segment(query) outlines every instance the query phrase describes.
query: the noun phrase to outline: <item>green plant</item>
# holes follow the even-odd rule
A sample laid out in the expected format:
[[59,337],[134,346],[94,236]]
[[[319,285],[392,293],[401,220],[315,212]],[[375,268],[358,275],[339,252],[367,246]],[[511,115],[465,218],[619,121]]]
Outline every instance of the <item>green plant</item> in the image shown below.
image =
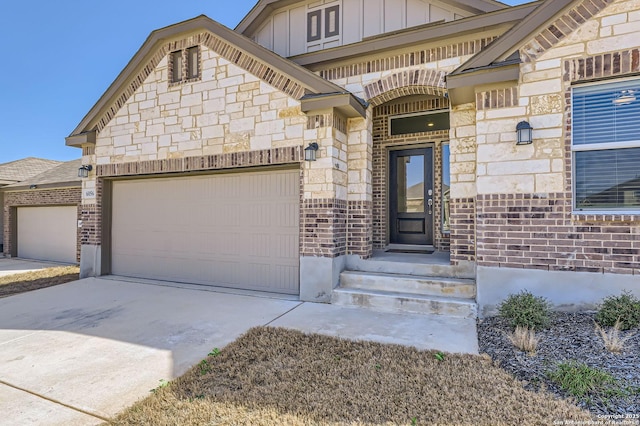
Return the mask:
[[210,353],[209,351],[208,356],[213,357],[214,357],[218,356],[221,352],[219,348],[214,348]]
[[603,329],[600,325],[596,323],[596,331],[602,338],[606,349],[611,352],[618,353],[622,352],[627,341],[635,336],[635,334],[630,334],[624,337],[620,337],[620,333],[622,325],[619,318],[609,332]]
[[532,330],[537,330],[547,328],[550,323],[550,305],[547,299],[541,297],[537,297],[525,290],[517,294],[511,294],[498,307],[499,313],[502,317],[508,319],[513,327],[526,327]]
[[210,372],[211,370],[211,369],[207,361],[206,360],[202,360],[199,364],[200,371],[200,375],[204,375]]
[[629,394],[628,390],[622,389],[614,377],[606,372],[575,361],[570,361],[557,364],[556,370],[548,372],[549,379],[555,383],[563,390],[580,400],[589,400],[591,396],[599,396],[604,398],[618,396],[625,396]]
[[161,379],[159,380],[160,384],[155,388],[150,390],[150,392],[155,393],[161,389],[170,385],[170,381],[163,379]]
[[617,320],[620,319],[621,330],[628,330],[637,327],[640,323],[640,300],[630,293],[625,291],[622,295],[605,298],[599,310],[596,315],[596,321],[603,326],[614,326]]
[[439,361],[444,361],[445,357],[444,353],[440,352],[436,352],[434,355],[435,358]]
[[539,338],[535,334],[535,330],[531,329],[527,327],[517,326],[514,332],[510,333],[508,337],[512,344],[521,350],[526,352],[530,354],[534,354],[537,348],[539,342]]

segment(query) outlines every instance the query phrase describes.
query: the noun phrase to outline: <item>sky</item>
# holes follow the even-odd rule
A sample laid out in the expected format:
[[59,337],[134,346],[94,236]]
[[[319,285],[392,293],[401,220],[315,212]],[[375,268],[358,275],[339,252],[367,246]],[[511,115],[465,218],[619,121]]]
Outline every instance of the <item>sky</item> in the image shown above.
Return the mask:
[[[65,137],[69,135],[126,65],[153,30],[204,14],[233,29],[258,0],[171,0],[111,0],[107,1],[75,0],[22,0],[13,2],[5,1],[0,8],[0,39],[9,42],[0,57],[0,164],[31,156],[65,161],[80,158],[80,149],[65,146]],[[505,2],[512,5],[526,3],[514,0]]]

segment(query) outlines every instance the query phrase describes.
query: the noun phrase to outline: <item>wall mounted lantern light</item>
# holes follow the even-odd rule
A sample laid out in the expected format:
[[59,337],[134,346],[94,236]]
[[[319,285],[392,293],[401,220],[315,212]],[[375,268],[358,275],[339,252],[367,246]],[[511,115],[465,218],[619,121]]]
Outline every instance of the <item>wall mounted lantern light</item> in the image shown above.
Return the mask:
[[517,136],[517,145],[522,145],[531,144],[533,140],[532,136],[532,132],[533,128],[527,121],[522,121],[517,124],[516,130]]
[[309,143],[308,147],[304,149],[305,153],[305,161],[316,161],[316,157],[317,151],[319,148],[318,144],[315,142],[311,143]]
[[87,178],[89,174],[89,173],[92,169],[92,165],[82,165],[78,170],[78,177],[83,178]]

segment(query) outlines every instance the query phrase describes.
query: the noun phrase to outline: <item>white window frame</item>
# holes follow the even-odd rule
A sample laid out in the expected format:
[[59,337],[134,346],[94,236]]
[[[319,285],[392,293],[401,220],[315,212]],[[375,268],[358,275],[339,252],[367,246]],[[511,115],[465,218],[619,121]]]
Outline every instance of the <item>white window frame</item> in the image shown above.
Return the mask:
[[572,213],[575,215],[640,215],[640,209],[609,208],[595,209],[580,209],[576,208],[577,204],[576,189],[576,168],[575,153],[589,151],[605,151],[629,148],[640,148],[640,139],[632,141],[618,142],[605,142],[601,143],[574,145],[574,138],[575,133],[573,128],[574,116],[574,89],[579,88],[593,86],[598,86],[615,83],[621,83],[627,81],[638,81],[640,84],[640,77],[636,76],[632,77],[611,79],[573,85],[570,89],[571,103],[571,165],[572,187]]

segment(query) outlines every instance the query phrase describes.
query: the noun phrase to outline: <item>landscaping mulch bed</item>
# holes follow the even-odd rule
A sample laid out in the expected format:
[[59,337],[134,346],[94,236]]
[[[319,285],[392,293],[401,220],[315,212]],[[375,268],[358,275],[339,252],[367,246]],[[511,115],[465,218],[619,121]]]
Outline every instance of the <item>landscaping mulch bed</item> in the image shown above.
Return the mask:
[[595,394],[575,402],[581,407],[590,410],[594,416],[621,414],[640,415],[640,329],[620,333],[624,336],[636,334],[626,344],[625,350],[619,354],[611,353],[606,349],[600,336],[596,333],[594,321],[595,313],[567,313],[555,312],[553,316],[550,328],[535,332],[541,338],[535,355],[529,355],[521,351],[511,344],[507,336],[511,329],[507,320],[499,317],[487,318],[478,322],[478,329],[480,352],[488,354],[496,363],[519,379],[527,383],[524,387],[529,390],[538,390],[541,386],[559,397],[570,397],[548,378],[547,374],[560,362],[574,360],[610,373],[617,381],[619,385],[631,391],[625,396],[608,396]]
[[0,277],[0,298],[39,289],[53,286],[77,280],[79,279],[79,266],[67,266],[65,267],[57,267],[47,268],[35,271],[9,275]]
[[528,391],[511,375],[494,365],[488,356],[457,355],[371,342],[356,342],[279,328],[259,327],[251,330],[221,351],[214,350],[208,357],[181,377],[166,385],[162,384],[147,398],[129,408],[111,422],[117,425],[177,425],[230,424],[277,425],[336,424],[520,425],[549,424],[559,420],[589,421],[589,413],[548,393]]

